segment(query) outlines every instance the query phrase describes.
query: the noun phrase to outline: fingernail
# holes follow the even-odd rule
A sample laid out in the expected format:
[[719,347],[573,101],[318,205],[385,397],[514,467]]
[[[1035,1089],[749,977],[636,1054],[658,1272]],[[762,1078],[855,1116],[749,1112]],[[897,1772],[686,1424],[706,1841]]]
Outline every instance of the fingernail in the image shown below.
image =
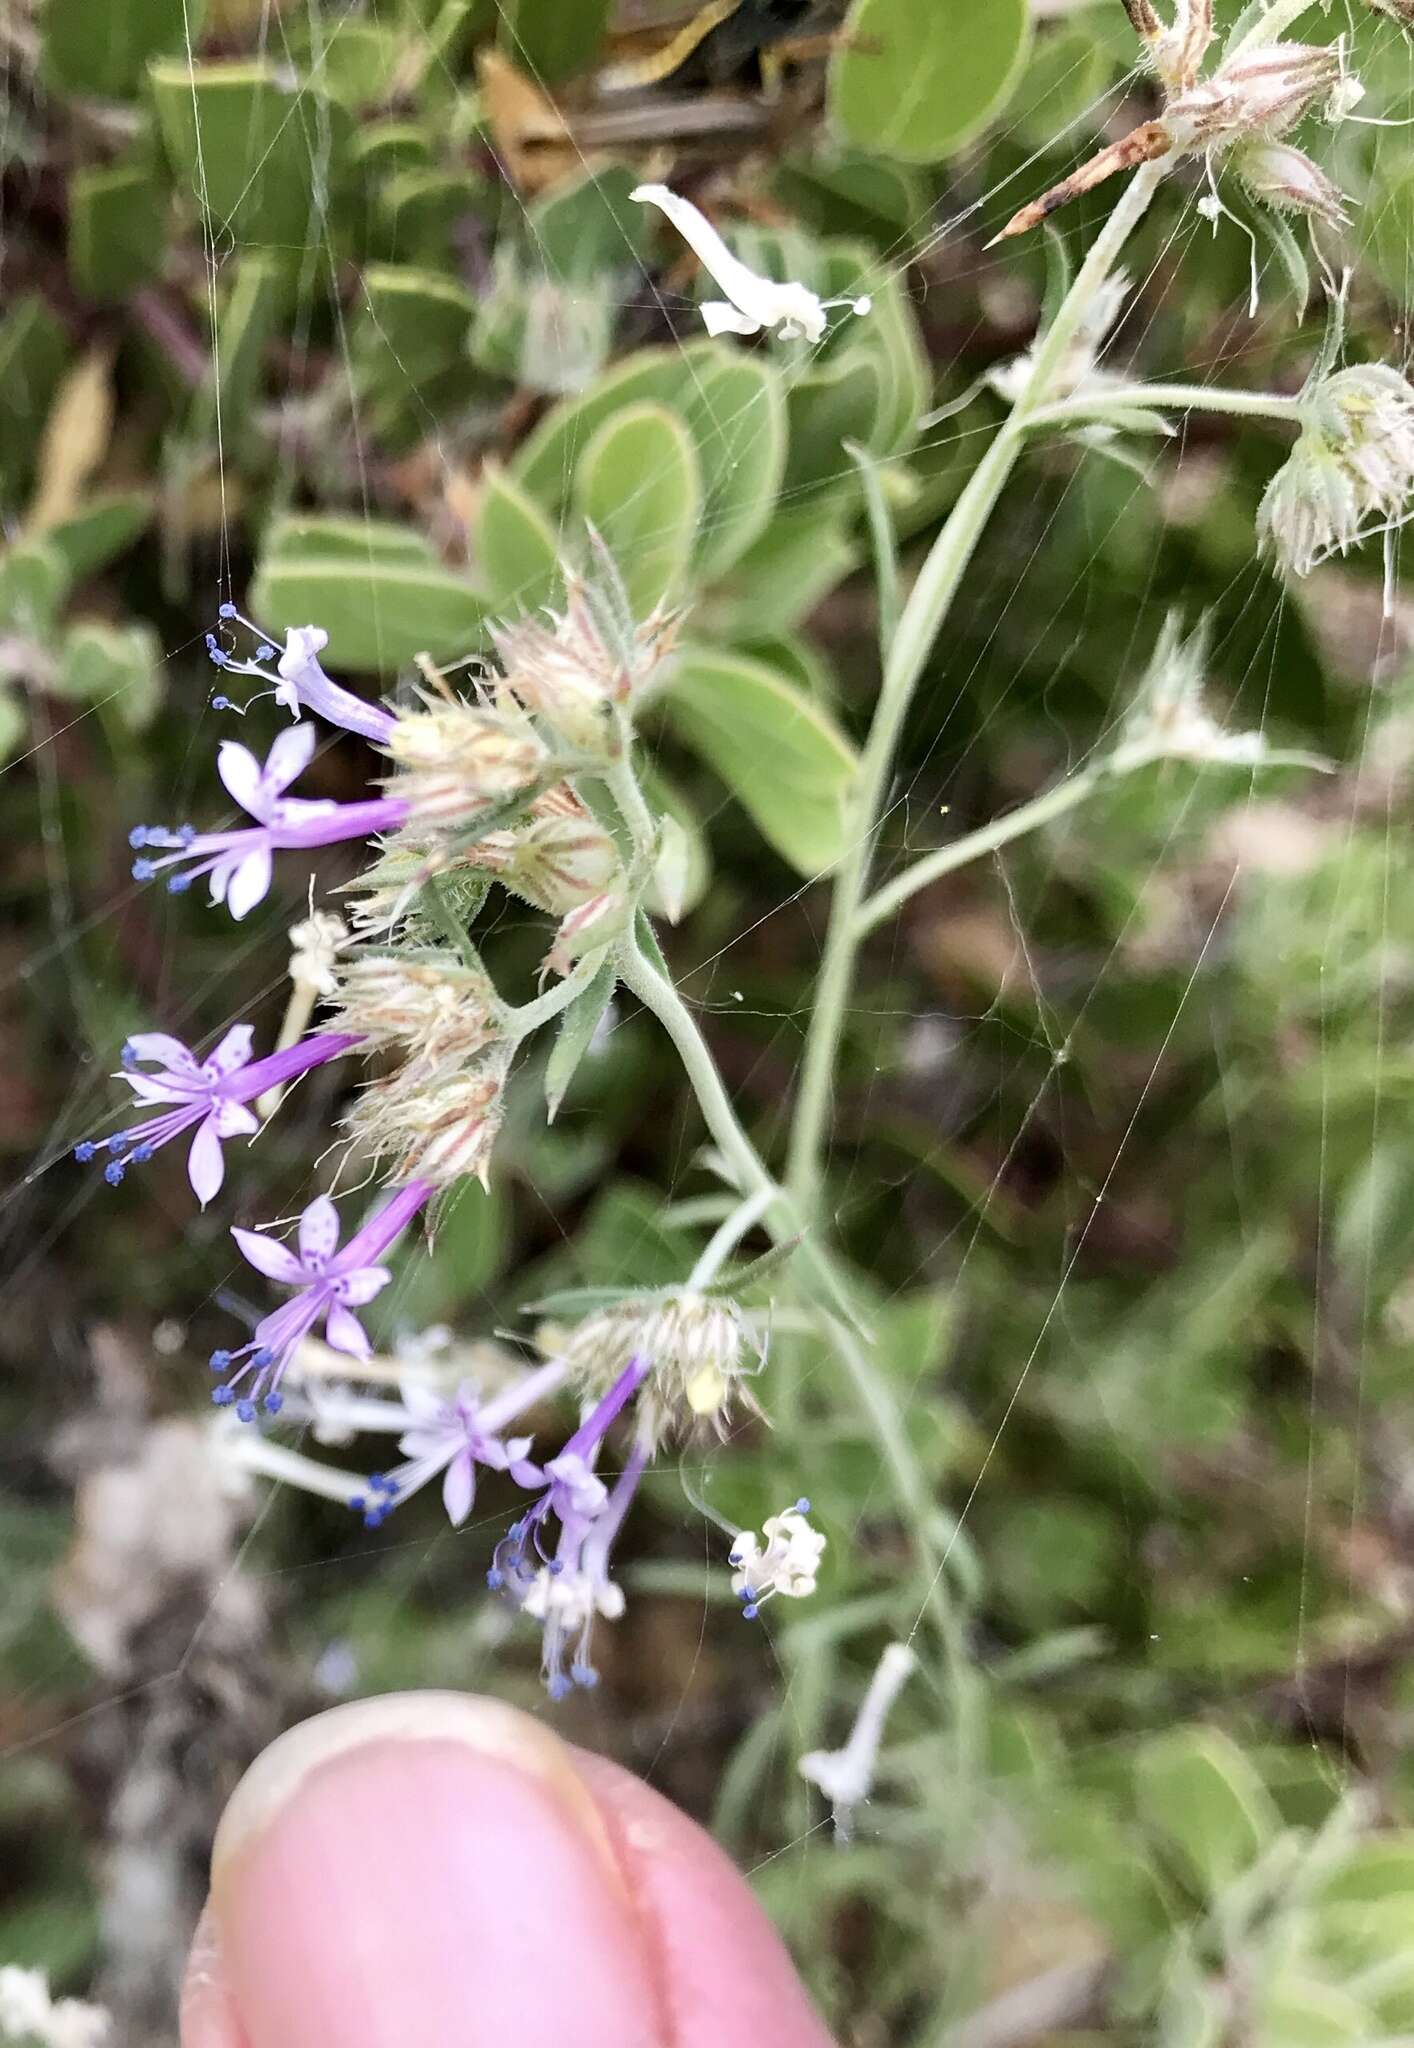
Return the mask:
[[213,1901],[232,1997],[251,2048],[413,2048],[498,2048],[513,2040],[568,2039],[578,2048],[660,2048],[660,2007],[642,1927],[600,1812],[559,1741],[528,1717],[497,1702],[434,1692],[356,1703],[304,1723],[267,1750],[242,1783],[223,1818],[213,1857]]

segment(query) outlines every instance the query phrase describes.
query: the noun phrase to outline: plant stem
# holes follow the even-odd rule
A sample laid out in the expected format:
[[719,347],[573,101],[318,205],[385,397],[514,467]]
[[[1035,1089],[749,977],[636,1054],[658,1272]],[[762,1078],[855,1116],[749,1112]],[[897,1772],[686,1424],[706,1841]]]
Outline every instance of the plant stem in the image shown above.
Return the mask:
[[604,956],[594,951],[579,960],[568,975],[545,993],[518,1007],[508,1007],[505,1013],[505,1028],[517,1044],[565,1010],[599,970]]
[[752,1227],[759,1222],[775,1197],[773,1189],[762,1188],[736,1205],[718,1227],[697,1261],[686,1284],[691,1289],[703,1288],[714,1279],[725,1259]]
[[1267,417],[1277,420],[1298,420],[1300,412],[1300,398],[1283,394],[1230,391],[1214,386],[1172,383],[1111,386],[1038,406],[1027,413],[1027,428],[1080,421],[1103,422],[1107,417],[1141,410],[1200,411],[1229,415]]
[[831,1107],[835,1070],[859,941],[858,919],[897,744],[917,683],[980,537],[1021,452],[1030,413],[1044,403],[1052,379],[1134,227],[1143,216],[1165,171],[1162,159],[1138,169],[1088,253],[1049,329],[1038,344],[1027,384],[961,494],[927,556],[898,621],[863,757],[854,799],[852,837],[835,880],[829,920],[790,1139],[787,1184],[799,1215],[808,1218],[817,1206],[822,1150]]
[[1100,768],[1086,768],[1010,812],[949,845],[940,848],[906,868],[860,906],[853,931],[859,940],[889,918],[908,898],[931,883],[1057,818],[1091,795],[1104,779]]

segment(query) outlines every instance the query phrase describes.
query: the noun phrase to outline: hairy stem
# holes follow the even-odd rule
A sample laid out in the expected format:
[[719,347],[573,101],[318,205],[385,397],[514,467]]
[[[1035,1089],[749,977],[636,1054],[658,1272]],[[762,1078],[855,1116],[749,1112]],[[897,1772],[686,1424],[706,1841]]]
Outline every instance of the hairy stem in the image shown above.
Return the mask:
[[[1280,37],[1316,4],[1318,0],[1272,0],[1272,4],[1234,41],[1223,50],[1222,63],[1227,64],[1242,51]],[[1319,0],[1319,4],[1325,6],[1325,0]]]
[[797,1211],[807,1218],[817,1206],[823,1144],[829,1120],[836,1066],[859,940],[858,919],[898,741],[917,683],[980,537],[1023,448],[1029,415],[1045,402],[1053,378],[1129,236],[1145,212],[1165,171],[1161,159],[1139,168],[1088,253],[1049,329],[1039,342],[1026,386],[961,494],[927,556],[898,621],[865,749],[854,799],[852,838],[835,880],[829,920],[790,1139],[787,1180]]
[[1266,417],[1279,421],[1298,421],[1301,401],[1298,397],[1277,393],[1230,391],[1214,386],[1173,383],[1110,385],[1032,408],[1025,419],[1028,428],[1084,422],[1093,423],[1139,411],[1197,411],[1238,416]]

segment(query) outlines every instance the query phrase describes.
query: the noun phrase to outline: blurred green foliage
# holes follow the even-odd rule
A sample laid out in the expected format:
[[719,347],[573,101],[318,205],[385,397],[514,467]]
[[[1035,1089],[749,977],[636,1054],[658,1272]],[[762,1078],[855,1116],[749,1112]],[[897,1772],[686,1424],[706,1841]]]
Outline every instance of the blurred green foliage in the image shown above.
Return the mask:
[[[1406,855],[1414,707],[1406,606],[1382,619],[1377,562],[1328,571],[1290,593],[1252,556],[1254,507],[1284,444],[1260,421],[1203,420],[1132,468],[1069,447],[1033,453],[981,549],[918,698],[883,839],[885,868],[1033,795],[1111,732],[1169,607],[1214,614],[1214,689],[1234,717],[1329,757],[1329,778],[1147,769],[1048,831],[922,896],[868,945],[831,1143],[830,1205],[875,1313],[866,1384],[785,1332],[759,1389],[771,1426],[653,1479],[601,1692],[575,1732],[657,1770],[751,1864],[843,2042],[1379,2043],[1414,2031],[1410,1463],[1414,1345],[1414,872]],[[93,1950],[92,1823],[53,1731],[104,1694],[59,1640],[44,1593],[65,1541],[52,1431],[88,1402],[91,1327],[178,1328],[150,1365],[155,1405],[192,1404],[229,1216],[191,1217],[166,1156],[118,1200],[59,1156],[97,1118],[117,1043],[138,1024],[201,1034],[253,1005],[274,1027],[299,875],[238,940],[194,903],[135,897],[125,881],[127,825],[214,804],[203,631],[227,595],[270,630],[322,622],[333,669],[390,683],[420,651],[450,662],[486,651],[488,619],[550,603],[592,520],[641,605],[687,606],[686,646],[654,714],[659,799],[681,822],[687,917],[670,948],[750,1124],[769,1151],[781,1136],[850,778],[878,676],[869,516],[886,515],[908,571],[1002,415],[990,391],[932,429],[919,423],[1029,344],[1047,285],[1045,238],[981,253],[1010,210],[1146,111],[1120,4],[859,0],[827,59],[789,57],[802,9],[755,0],[657,76],[684,9],[655,37],[610,5],[401,0],[346,7],[19,0],[3,38],[6,303],[0,315],[0,745],[6,757],[3,1138],[19,1188],[5,1210],[5,1730],[37,1747],[0,1798],[2,1952],[81,1982]],[[678,1280],[717,1214],[672,1056],[640,1016],[621,1014],[552,1075],[556,1122],[512,1110],[492,1194],[464,1196],[388,1297],[384,1335],[434,1319],[485,1331],[553,1288]],[[480,1591],[479,1560],[426,1517],[411,1544],[367,1543],[322,1509],[284,1497],[259,1538],[297,1668],[346,1649],[359,1686],[473,1683],[531,1701],[535,1677]],[[1177,179],[1137,241],[1115,353],[1137,371],[1296,389],[1319,336],[1292,267],[1266,254],[1255,318],[1240,226],[1210,232]],[[696,192],[755,268],[874,303],[814,349],[704,339],[681,246],[628,193],[664,170]],[[896,1712],[878,1793],[849,1848],[832,1847],[794,1758],[842,1736],[877,1649],[943,1601],[966,1648],[950,1687],[918,1677]],[[1414,172],[1403,130],[1350,126],[1330,167],[1355,198],[1350,353],[1388,358],[1406,314]],[[806,1491],[832,1544],[818,1601],[746,1631],[702,1565],[701,1494],[745,1526]],[[309,1087],[249,1159],[241,1220],[287,1209],[326,1130],[331,1094]],[[1361,15],[1352,56],[1380,118],[1414,114],[1411,50],[1392,21]],[[988,2013],[1059,1984],[1027,2035],[988,2034]],[[319,763],[322,793],[355,794],[367,764],[345,743]],[[489,940],[528,975],[534,944],[507,918]],[[1098,193],[1058,224],[1077,246],[1108,204]]]

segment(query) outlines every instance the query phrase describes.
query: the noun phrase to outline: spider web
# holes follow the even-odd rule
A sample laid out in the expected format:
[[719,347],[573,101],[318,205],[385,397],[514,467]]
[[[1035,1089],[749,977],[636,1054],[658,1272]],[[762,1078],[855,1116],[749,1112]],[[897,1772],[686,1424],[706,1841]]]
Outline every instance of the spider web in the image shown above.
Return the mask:
[[[881,1884],[907,1887],[918,1829],[944,1825],[930,1771],[955,1797],[964,1758],[934,1621],[940,1596],[985,1664],[1051,1645],[1062,1670],[1082,1633],[967,1594],[968,1558],[988,1580],[988,1546],[1037,1476],[1033,1462],[1058,1414],[1036,1395],[1052,1377],[1089,1394],[1092,1431],[1135,1456],[1111,1381],[1085,1354],[1160,1294],[1161,1266],[1119,1306],[1091,1302],[1123,1255],[1098,1243],[1116,1206],[1136,1206],[1141,1177],[1163,1171],[1153,1121],[1191,1044],[1249,882],[1240,857],[1205,891],[1199,871],[1218,823],[1267,818],[1267,793],[1190,777],[1158,788],[1148,832],[1124,821],[1132,904],[1109,933],[1057,953],[1054,901],[1084,888],[1090,809],[961,875],[940,916],[966,924],[982,953],[929,975],[912,915],[872,941],[851,999],[847,1075],[828,1159],[832,1222],[854,1246],[888,1214],[921,1218],[878,1263],[874,1320],[930,1290],[942,1298],[936,1343],[874,1388],[910,1435],[934,1412],[959,1439],[901,1590],[881,1590],[898,1537],[897,1471],[888,1446],[860,1436],[857,1401],[826,1354],[779,1339],[760,1392],[775,1429],[765,1471],[797,1491],[839,1496],[832,1445],[850,1445],[848,1512],[827,1518],[843,1578],[804,1618],[769,1610],[747,1637],[724,1590],[724,1542],[717,1524],[734,1461],[762,1460],[753,1430],[652,1475],[624,1555],[631,1618],[574,1730],[719,1820],[791,1930],[804,1938],[838,1885],[822,1857],[830,1823],[792,1773],[801,1752],[842,1736],[870,1652],[892,1633],[916,1644],[925,1672],[898,1712],[902,1790],[883,1796],[865,1841],[893,1860]],[[99,1316],[156,1332],[155,1407],[195,1410],[194,1355],[222,1309],[250,1309],[245,1278],[218,1250],[242,1176],[260,1180],[262,1145],[230,1176],[216,1215],[188,1220],[159,1178],[112,1193],[67,1163],[68,1148],[107,1113],[117,1033],[99,1021],[112,993],[94,966],[138,894],[123,883],[84,908],[68,836],[64,749],[104,716],[102,703],[72,714],[34,695],[34,739],[7,772],[33,778],[42,830],[32,861],[50,930],[27,947],[16,983],[36,1031],[95,1048],[44,1101],[49,1138],[0,1209],[10,1313],[53,1272],[75,1294],[54,1395],[73,1413],[91,1399],[81,1331]],[[1043,751],[1034,789],[1104,755],[1127,704],[1122,682],[1107,711],[1076,718],[1068,664],[1088,629],[1086,581],[1155,487],[1137,476],[1093,511],[1090,555],[1065,583],[1041,574],[1098,457],[1048,464],[1041,514],[1017,523],[1020,546],[981,551],[965,596],[964,663],[934,663],[882,823],[878,878],[940,842],[942,796],[981,819],[1004,807],[1009,754]],[[417,1503],[372,1541],[285,1488],[263,1486],[226,1566],[279,1601],[289,1655],[332,1697],[404,1682],[481,1686],[529,1701],[534,1655],[479,1578],[512,1509],[501,1497],[454,1533]],[[1297,1289],[1288,1338],[1308,1359],[1297,1599],[1280,1623],[1298,1728],[1333,1784],[1346,1770],[1307,1689],[1327,1545],[1328,1407],[1345,1403],[1347,1576],[1368,1522],[1363,1488],[1383,1481],[1391,1447],[1367,1411],[1367,1358],[1385,1346],[1376,1204],[1344,1247],[1345,1353],[1334,1363],[1326,1273],[1332,1254],[1331,1088],[1339,1082],[1340,1009],[1323,995],[1349,941],[1336,885],[1318,939],[1319,1141],[1309,1161],[1313,1280]],[[745,919],[699,910],[669,941],[676,973],[743,1103],[770,1103],[799,1063],[828,898],[817,877],[742,885],[756,841],[730,798],[693,786]],[[283,931],[303,907],[300,882],[283,876],[259,919],[195,939],[188,911],[158,918],[154,1027],[203,1038],[254,1012],[277,1020],[284,987]],[[951,210],[931,207],[876,256],[863,291],[897,279],[921,305],[920,265],[936,260],[971,323],[955,354],[985,342],[983,307],[1011,273],[979,248],[976,218],[1033,193],[1050,152],[1038,149]],[[196,663],[217,601],[245,599],[225,423],[216,412],[216,556],[196,578],[190,637],[165,649],[175,762],[169,814],[196,808],[214,742],[232,728],[205,704]],[[1152,376],[1219,381],[1242,369],[1240,346],[1155,361],[1189,265],[1209,256],[1209,230],[1185,197],[1161,196],[1159,236],[1110,346]],[[1206,593],[1229,621],[1212,659],[1240,719],[1266,731],[1286,607],[1293,603],[1243,561]],[[160,1694],[203,1653],[209,1610],[169,1666],[107,1691],[57,1650],[7,1757],[64,1752],[77,1726]],[[1114,1101],[1096,1101],[1095,1018],[1122,993],[1163,889],[1188,920]],[[154,1231],[195,1256],[160,1263],[176,1291],[86,1302],[79,1275],[112,1233],[142,1245],[116,1201],[157,1206]],[[1357,861],[1370,814],[1371,748],[1388,700],[1374,692],[1357,711],[1323,818],[1334,867]],[[651,1171],[667,1222],[702,1213],[701,1126],[681,1088]],[[517,1248],[572,1243],[587,1205],[582,1187],[569,1200],[517,1170]],[[267,1188],[297,1189],[296,1161],[323,1154],[332,1098],[309,1090],[287,1105]],[[345,304],[331,294],[361,510],[379,512]],[[316,276],[337,254],[326,203],[317,199],[291,355],[292,382],[312,359]],[[53,1417],[40,1415],[7,1457],[14,1500],[53,1503],[58,1482],[34,1477]],[[1162,597],[1158,548],[1127,596],[1134,617],[1125,666],[1137,680]],[[514,1261],[454,1313],[460,1334],[485,1334],[521,1295]],[[889,1165],[901,1073],[944,1130]],[[1386,866],[1376,939],[1399,976],[1388,922],[1400,852],[1395,777],[1383,781]],[[601,1060],[658,1058],[652,1024],[621,997]],[[444,484],[462,468],[456,434],[406,377]],[[347,17],[310,2],[306,17],[316,61],[290,104],[294,120]],[[1250,1084],[1219,1002],[1207,1017],[1220,1090]],[[233,238],[205,229],[203,285],[213,332]],[[743,1729],[723,1701],[723,1672],[744,1683],[767,1733],[728,1759]],[[693,308],[642,276],[621,311],[653,298],[677,339],[693,334]],[[1095,1763],[1118,1738],[1078,1710],[1068,1726],[1075,1769]],[[389,1294],[394,1328],[439,1254],[415,1252]],[[961,452],[996,430],[966,410],[929,436]],[[1077,154],[1132,81],[1118,81],[1071,123]],[[1247,1104],[1221,1100],[1240,1205]],[[1378,1071],[1369,1125],[1372,1156],[1399,1116]],[[1051,662],[1056,693],[1019,705],[1016,680]],[[261,22],[260,53],[293,58],[280,16]],[[1044,1174],[1043,1226],[1026,1239],[1028,1176]],[[1149,1581],[1137,1557],[1116,1567],[1119,1581],[1142,1607]],[[379,1655],[375,1633],[407,1602],[415,1617]],[[316,901],[351,871],[338,858],[318,866]],[[959,1826],[952,1869],[972,1870],[976,1835]],[[857,727],[870,687],[862,658],[847,708]],[[1371,669],[1387,674],[1396,625],[1381,626]],[[794,994],[769,969],[776,946],[793,960]],[[1346,1657],[1338,1722],[1347,1725],[1355,1659]],[[618,1246],[629,1269],[658,1226]],[[1404,148],[1401,135],[1370,130],[1372,153]],[[1199,434],[1182,450],[1180,477],[1204,457]],[[512,938],[532,921],[506,911],[497,926]],[[1230,1703],[1234,1686],[1218,1675],[1210,1698]],[[1263,261],[1264,307],[1280,287]],[[745,1823],[754,1786],[771,1792]]]

